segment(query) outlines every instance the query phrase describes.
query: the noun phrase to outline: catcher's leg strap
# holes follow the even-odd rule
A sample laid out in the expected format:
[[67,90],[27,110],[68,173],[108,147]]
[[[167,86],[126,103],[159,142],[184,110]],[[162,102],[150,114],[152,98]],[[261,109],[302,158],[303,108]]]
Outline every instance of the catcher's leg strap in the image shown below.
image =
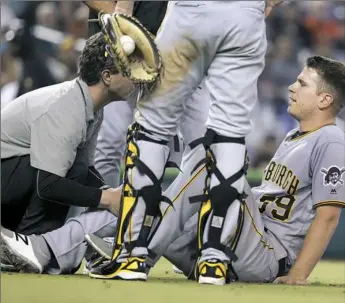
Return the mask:
[[[226,143],[245,144],[244,138],[234,138],[222,136],[215,133],[215,131],[208,129],[204,138],[203,142],[206,152],[206,157],[199,162],[194,169],[194,171],[203,164],[206,164],[207,174],[205,181],[204,193],[201,195],[190,197],[190,203],[201,202],[201,207],[199,212],[198,233],[198,244],[200,250],[210,247],[217,249],[231,256],[234,261],[237,259],[236,255],[231,251],[229,247],[222,244],[220,240],[224,224],[224,220],[229,206],[236,200],[242,201],[245,196],[245,193],[240,193],[231,185],[245,175],[248,167],[248,162],[246,161],[241,169],[233,175],[228,178],[225,178],[217,166],[217,162],[210,146],[216,143]],[[205,225],[212,210],[212,214],[211,223],[209,228],[208,241],[203,244],[203,237]],[[211,177],[214,173],[220,183],[211,189],[210,184]]]
[[[115,259],[120,251],[123,245],[129,253],[132,251],[134,247],[147,247],[148,243],[148,238],[152,228],[155,218],[160,215],[159,204],[163,201],[172,204],[172,202],[166,197],[162,195],[162,191],[161,184],[164,173],[162,174],[161,178],[157,178],[150,168],[140,159],[140,151],[136,142],[141,140],[162,145],[167,145],[167,141],[154,139],[149,132],[136,123],[130,126],[127,133],[127,145],[125,165],[126,165],[123,181],[122,200],[119,219],[115,241],[113,259]],[[137,204],[139,197],[142,197],[145,203],[145,212],[139,235],[136,240],[124,243],[124,235],[130,224],[133,212]],[[146,175],[151,181],[153,185],[145,186],[140,189],[135,189],[130,181],[129,171],[135,167],[138,170],[140,174]]]

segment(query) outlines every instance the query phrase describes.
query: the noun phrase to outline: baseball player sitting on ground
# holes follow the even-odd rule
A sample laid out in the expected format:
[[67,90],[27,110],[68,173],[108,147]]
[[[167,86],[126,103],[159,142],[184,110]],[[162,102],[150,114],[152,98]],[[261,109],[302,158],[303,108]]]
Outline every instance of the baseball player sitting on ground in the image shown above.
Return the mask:
[[[228,280],[259,282],[273,282],[291,284],[306,284],[309,275],[322,256],[337,226],[341,210],[345,205],[345,156],[343,152],[345,145],[344,133],[335,124],[336,115],[344,105],[345,95],[345,65],[324,57],[315,56],[308,59],[305,67],[294,84],[289,87],[290,98],[288,111],[299,123],[299,128],[289,132],[264,171],[261,186],[251,189],[247,183],[245,187],[246,198],[240,201],[239,208],[232,211],[224,224],[224,229],[232,238],[224,239],[223,244],[231,249],[229,253],[230,262],[222,267],[214,266],[214,276],[207,281],[212,284],[222,285]],[[200,170],[189,175],[192,169],[186,162],[183,171],[176,180],[185,178],[178,188],[175,181],[170,188],[171,192],[165,195],[174,200],[175,211],[168,205],[164,212],[164,218],[150,242],[149,248],[156,256],[156,260],[150,264],[152,266],[167,249],[175,239],[179,239],[179,250],[175,250],[178,256],[173,262],[189,277],[193,277],[194,269],[197,280],[199,272],[197,264],[198,245],[193,245],[198,227],[197,205],[189,203],[189,198],[202,191],[206,170],[204,165]],[[35,241],[33,235],[27,238],[3,229],[1,235],[5,253],[17,264],[38,268],[42,267],[39,262],[43,262],[40,254],[42,242]],[[192,221],[192,233],[183,231],[186,221]],[[66,231],[61,230],[60,240],[66,236]],[[50,257],[44,261],[46,265],[54,258]],[[72,235],[79,224],[75,224],[74,231],[67,234]],[[112,251],[107,253],[111,259]],[[71,248],[76,244],[71,242]],[[50,252],[46,246],[45,251]]]
[[[299,123],[299,128],[289,132],[264,171],[262,185],[250,191],[247,183],[245,193],[248,197],[240,201],[238,207],[230,210],[224,224],[222,237],[222,244],[230,248],[227,254],[230,262],[222,262],[223,266],[215,266],[213,273],[203,282],[219,285],[225,284],[225,272],[241,281],[255,281],[259,282],[272,281],[278,276],[277,282],[292,284],[304,284],[314,267],[320,259],[330,240],[337,225],[341,210],[345,205],[345,158],[344,151],[345,143],[344,133],[335,123],[336,116],[344,106],[345,98],[345,66],[339,62],[323,57],[316,56],[308,59],[305,67],[295,83],[289,87],[290,97],[288,111]],[[155,261],[148,262],[152,267],[171,242],[183,232],[179,227],[189,220],[193,212],[189,210],[195,203],[188,203],[188,196],[182,201],[178,200],[173,203],[175,210],[166,211],[164,218],[149,245],[155,256]],[[186,263],[182,262],[178,265],[187,276],[192,271],[192,264],[188,270]],[[204,178],[207,172],[204,166],[204,172],[193,180],[193,184]],[[207,244],[207,237],[202,238],[198,237],[198,247]],[[196,266],[197,279],[204,269]],[[195,226],[199,227],[200,222],[195,221]],[[205,228],[209,229],[210,221]],[[224,154],[225,159],[230,156]],[[223,235],[230,235],[227,239]]]

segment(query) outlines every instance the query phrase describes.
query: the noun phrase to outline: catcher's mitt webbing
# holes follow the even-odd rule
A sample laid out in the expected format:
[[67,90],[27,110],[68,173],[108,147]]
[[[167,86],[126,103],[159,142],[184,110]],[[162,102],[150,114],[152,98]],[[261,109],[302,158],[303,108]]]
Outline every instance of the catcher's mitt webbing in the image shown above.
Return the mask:
[[[114,13],[113,15],[107,14],[100,14],[99,19],[102,30],[110,47],[110,54],[113,58],[116,66],[123,75],[136,83],[151,83],[155,81],[161,71],[162,63],[160,55],[151,33],[135,18],[127,15]],[[128,55],[123,51],[120,38],[124,35],[128,35],[133,39],[136,45],[136,48],[132,54]]]

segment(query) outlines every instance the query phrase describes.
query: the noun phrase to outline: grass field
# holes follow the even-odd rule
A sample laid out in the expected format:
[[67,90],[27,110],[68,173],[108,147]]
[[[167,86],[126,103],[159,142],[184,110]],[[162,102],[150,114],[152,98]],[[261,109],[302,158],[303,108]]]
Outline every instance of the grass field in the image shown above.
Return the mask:
[[56,276],[1,273],[1,303],[101,303],[105,302],[166,303],[205,302],[214,303],[223,302],[246,303],[271,303],[297,303],[308,302],[317,303],[321,302],[334,303],[345,303],[345,262],[323,262],[318,265],[310,279],[312,285],[304,287],[298,287],[267,284],[263,285],[235,283],[222,287],[199,285],[195,282],[186,280],[183,276],[174,273],[170,264],[163,259],[153,270],[147,282],[130,282],[94,280],[82,275],[66,276]]

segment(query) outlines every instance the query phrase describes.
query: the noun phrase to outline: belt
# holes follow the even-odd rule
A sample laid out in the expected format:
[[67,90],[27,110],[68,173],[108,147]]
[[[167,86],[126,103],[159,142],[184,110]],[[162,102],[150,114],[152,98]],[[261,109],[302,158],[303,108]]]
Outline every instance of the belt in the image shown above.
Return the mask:
[[[281,258],[278,262],[278,272],[277,277],[283,276],[287,274],[289,270],[289,268],[288,257],[283,257],[285,258]],[[265,227],[264,226],[264,231],[266,232],[269,230]]]
[[278,273],[276,278],[283,276],[287,274],[289,270],[288,259],[288,257],[285,257],[281,259],[278,262]]

